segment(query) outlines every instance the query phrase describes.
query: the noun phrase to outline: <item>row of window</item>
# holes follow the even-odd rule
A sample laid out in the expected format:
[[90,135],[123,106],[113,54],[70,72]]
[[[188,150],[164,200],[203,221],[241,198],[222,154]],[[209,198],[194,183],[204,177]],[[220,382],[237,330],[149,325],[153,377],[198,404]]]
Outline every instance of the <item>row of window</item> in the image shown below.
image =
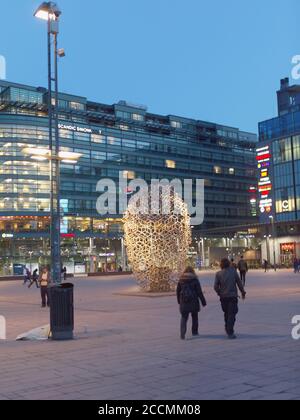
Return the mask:
[[[143,150],[148,151],[163,152],[171,154],[182,154],[188,156],[196,156],[211,160],[223,160],[239,162],[245,162],[249,163],[253,157],[253,153],[245,149],[232,149],[231,154],[222,154],[216,151],[212,152],[197,148],[176,147],[172,144],[168,145],[166,142],[175,140],[177,144],[179,143],[175,138],[154,136],[147,134],[143,135],[139,133],[138,137],[143,137],[148,140],[134,139],[136,133],[130,133],[131,138],[121,138],[115,135],[96,134],[96,133],[91,134],[71,131],[60,129],[60,136],[62,141],[65,139],[72,140],[74,143],[79,142],[91,142],[95,144],[111,146],[117,146],[134,150]],[[48,141],[48,131],[47,127],[22,126],[14,125],[0,125],[0,138],[8,138],[31,139],[35,138],[39,140],[44,140]],[[181,143],[186,146],[186,139]],[[232,150],[234,153],[234,158],[232,155]],[[149,141],[150,139],[155,141]]]

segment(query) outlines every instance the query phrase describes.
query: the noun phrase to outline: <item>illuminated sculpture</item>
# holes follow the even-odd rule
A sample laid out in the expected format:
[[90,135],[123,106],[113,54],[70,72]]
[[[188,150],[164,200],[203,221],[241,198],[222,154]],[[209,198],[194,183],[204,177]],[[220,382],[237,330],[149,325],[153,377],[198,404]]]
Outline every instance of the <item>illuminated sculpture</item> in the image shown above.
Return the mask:
[[[174,290],[180,274],[184,269],[191,239],[190,219],[187,206],[179,196],[175,193],[160,192],[159,199],[159,211],[153,214],[147,210],[151,201],[151,193],[143,192],[144,196],[139,200],[140,204],[138,212],[135,203],[130,203],[124,216],[124,221],[125,243],[127,247],[128,258],[138,283],[143,291],[158,292],[168,292]],[[163,213],[163,205],[168,199],[170,204],[168,215]],[[148,207],[145,212],[145,202]]]

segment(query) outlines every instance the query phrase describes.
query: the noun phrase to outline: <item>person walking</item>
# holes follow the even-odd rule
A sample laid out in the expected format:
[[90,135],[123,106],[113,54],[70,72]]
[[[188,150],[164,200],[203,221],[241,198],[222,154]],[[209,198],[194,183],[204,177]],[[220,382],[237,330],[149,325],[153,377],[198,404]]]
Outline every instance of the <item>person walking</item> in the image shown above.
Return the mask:
[[24,280],[23,285],[24,285],[28,282],[26,281],[30,282],[31,278],[31,274],[29,269],[25,267],[24,268],[23,272],[24,278]]
[[42,308],[45,308],[47,303],[48,308],[50,306],[49,301],[48,289],[48,285],[50,280],[50,276],[49,271],[47,267],[43,268],[43,269],[39,279],[41,292],[42,306]]
[[240,273],[240,277],[244,287],[245,287],[246,279],[246,274],[248,271],[248,266],[246,261],[245,261],[243,256],[241,256],[238,265],[238,269]]
[[35,283],[37,288],[39,288],[38,280],[39,278],[38,273],[38,269],[35,269],[33,272],[32,276],[31,281],[28,287],[29,288]]
[[181,277],[178,283],[177,288],[177,300],[180,307],[181,318],[180,333],[181,339],[184,340],[186,335],[188,318],[190,313],[192,317],[192,334],[194,337],[199,335],[198,330],[199,320],[198,322],[198,317],[200,310],[200,305],[199,298],[203,307],[205,307],[207,304],[206,300],[203,294],[200,282],[193,268],[191,267],[187,267]]
[[265,274],[268,270],[268,265],[269,265],[267,260],[265,258],[264,261],[263,266],[265,270]]
[[242,295],[243,300],[245,299],[246,293],[243,285],[237,271],[232,267],[231,267],[228,258],[223,258],[220,265],[221,269],[216,275],[214,289],[220,298],[221,306],[224,313],[225,326],[225,330],[227,334],[229,339],[236,339],[236,336],[234,332],[234,328],[236,320],[236,316],[238,312],[238,288]]

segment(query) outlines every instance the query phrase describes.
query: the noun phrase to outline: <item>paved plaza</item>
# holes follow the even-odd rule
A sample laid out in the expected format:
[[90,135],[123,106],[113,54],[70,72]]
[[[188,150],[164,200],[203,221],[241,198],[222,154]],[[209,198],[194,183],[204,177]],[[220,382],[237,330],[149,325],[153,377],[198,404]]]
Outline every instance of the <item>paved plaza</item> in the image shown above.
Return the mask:
[[230,342],[224,335],[223,317],[217,297],[213,290],[214,272],[202,272],[200,277],[208,305],[200,314],[200,338],[179,340],[179,314],[175,296],[153,297],[137,296],[134,278],[125,276],[75,279],[75,340],[66,342],[33,342],[15,341],[16,335],[49,322],[49,310],[40,308],[39,292],[33,285],[30,290],[19,282],[0,282],[0,314],[7,318],[7,341],[0,341],[0,399],[90,399],[94,400],[117,399],[168,399],[172,400],[245,399],[300,400],[300,342],[292,339],[291,335],[293,315],[300,314],[300,275],[286,270],[275,272],[250,271],[247,281],[247,301],[241,302],[236,331],[239,339]]

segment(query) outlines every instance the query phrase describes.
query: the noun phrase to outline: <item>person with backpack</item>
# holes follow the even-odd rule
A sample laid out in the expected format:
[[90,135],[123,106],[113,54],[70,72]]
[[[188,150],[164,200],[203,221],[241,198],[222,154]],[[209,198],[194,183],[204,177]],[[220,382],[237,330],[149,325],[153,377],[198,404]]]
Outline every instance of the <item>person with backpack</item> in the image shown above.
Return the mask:
[[200,305],[199,298],[203,307],[207,306],[206,300],[203,294],[200,282],[193,268],[191,267],[187,267],[181,277],[178,283],[177,288],[177,300],[180,307],[181,318],[180,333],[181,339],[184,340],[186,335],[188,318],[190,313],[192,317],[192,334],[194,337],[199,335],[198,330],[198,315],[200,311]]
[[246,261],[245,261],[243,256],[241,256],[238,265],[238,269],[240,273],[240,277],[244,287],[245,287],[246,279],[246,274],[248,271],[248,266]]
[[220,298],[221,306],[224,313],[225,325],[225,330],[227,334],[229,339],[234,339],[237,337],[234,333],[234,327],[238,310],[238,288],[242,295],[243,300],[245,299],[246,293],[243,285],[239,276],[237,272],[234,268],[230,266],[230,261],[226,258],[222,259],[220,266],[221,270],[216,275],[214,289]]

